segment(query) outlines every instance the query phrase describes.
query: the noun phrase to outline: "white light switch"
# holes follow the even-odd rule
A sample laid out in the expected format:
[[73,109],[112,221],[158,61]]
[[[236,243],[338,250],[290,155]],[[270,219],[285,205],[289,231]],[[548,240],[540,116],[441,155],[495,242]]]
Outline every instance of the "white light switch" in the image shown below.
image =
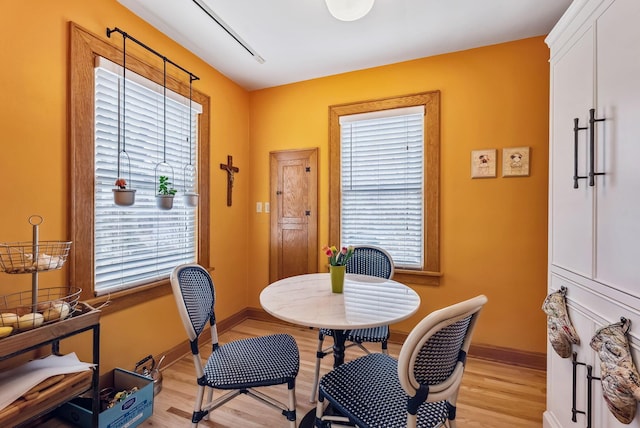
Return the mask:
[[257,202],[256,205],[256,211],[257,213],[261,213],[262,211],[262,202]]
[[265,202],[264,205],[264,209],[265,213],[270,213],[270,204],[269,202]]

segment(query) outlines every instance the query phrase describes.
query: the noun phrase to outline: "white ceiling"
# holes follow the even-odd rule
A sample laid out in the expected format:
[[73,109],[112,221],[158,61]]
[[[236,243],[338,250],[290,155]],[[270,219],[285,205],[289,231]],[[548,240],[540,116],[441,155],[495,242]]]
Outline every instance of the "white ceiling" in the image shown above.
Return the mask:
[[[254,90],[356,70],[547,34],[569,5],[572,0],[376,0],[371,12],[360,20],[351,22],[339,21],[331,16],[323,0],[199,0],[219,17],[265,61],[261,64],[191,0],[117,0],[123,5],[247,90]],[[144,35],[131,34],[143,42]]]

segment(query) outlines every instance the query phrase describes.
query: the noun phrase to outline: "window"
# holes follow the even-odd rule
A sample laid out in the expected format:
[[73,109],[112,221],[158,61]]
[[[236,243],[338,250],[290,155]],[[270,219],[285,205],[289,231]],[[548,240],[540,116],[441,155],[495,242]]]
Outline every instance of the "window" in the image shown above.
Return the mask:
[[414,283],[437,284],[439,275],[439,205],[439,91],[403,97],[330,107],[330,169],[340,174],[330,174],[330,241],[354,245],[365,244],[380,246],[391,254],[397,269],[396,277]]
[[[197,117],[201,110],[201,106],[142,77],[129,72],[123,84],[121,67],[100,57],[95,72],[95,180],[94,229],[95,293],[101,295],[168,277],[174,266],[196,261],[196,210],[185,205],[180,195],[195,188],[195,158],[197,151]],[[162,175],[167,176],[175,189],[179,192],[170,211],[159,211],[154,202],[158,179]],[[130,207],[119,207],[114,204],[112,190],[117,177],[126,178],[129,187],[136,190],[136,204]],[[119,133],[121,146],[117,145]]]
[[[70,285],[82,288],[82,298],[88,300],[109,292],[112,299],[129,296],[140,301],[170,292],[167,277],[172,267],[186,261],[194,261],[207,266],[209,258],[209,204],[208,165],[209,120],[209,98],[193,88],[192,132],[193,144],[188,145],[189,123],[189,81],[177,73],[167,76],[167,134],[166,155],[164,149],[164,107],[162,63],[152,66],[127,53],[126,113],[127,117],[126,138],[128,160],[121,159],[120,173],[136,190],[136,204],[130,207],[116,207],[113,203],[112,191],[117,173],[118,131],[117,99],[119,65],[109,66],[107,60],[121,65],[122,53],[118,48],[71,23],[70,99],[71,207],[70,227],[73,244],[70,256]],[[178,195],[171,211],[159,211],[155,206],[156,181],[159,175],[169,175],[175,188],[182,194],[191,178],[198,183],[199,203],[197,208],[186,208]],[[195,170],[190,174],[183,170],[191,161]],[[119,291],[134,285],[132,290]],[[130,176],[127,162],[131,163]]]
[[375,245],[383,248],[391,254],[397,268],[421,269],[423,260],[423,224],[424,214],[423,191],[423,124],[424,110],[422,106],[340,116],[341,138],[341,242],[354,245],[363,244]]

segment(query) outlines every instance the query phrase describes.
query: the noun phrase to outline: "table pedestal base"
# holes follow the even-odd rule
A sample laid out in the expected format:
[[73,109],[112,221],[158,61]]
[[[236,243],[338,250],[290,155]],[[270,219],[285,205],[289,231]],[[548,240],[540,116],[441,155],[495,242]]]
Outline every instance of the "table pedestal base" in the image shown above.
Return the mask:
[[[314,408],[304,415],[304,416],[300,422],[299,428],[313,428],[315,425],[315,418],[316,408]],[[337,414],[337,413],[330,404],[324,411],[324,415],[333,415]]]
[[313,428],[315,423],[315,414],[316,410],[315,408],[311,410],[301,419],[299,426],[299,428]]

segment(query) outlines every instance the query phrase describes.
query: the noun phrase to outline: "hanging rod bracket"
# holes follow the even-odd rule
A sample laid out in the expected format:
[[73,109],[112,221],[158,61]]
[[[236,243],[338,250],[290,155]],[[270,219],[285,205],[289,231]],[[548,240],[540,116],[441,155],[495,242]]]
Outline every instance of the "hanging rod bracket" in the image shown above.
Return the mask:
[[148,46],[117,27],[115,27],[112,29],[106,28],[106,35],[110,38],[112,33],[116,32],[121,34],[124,39],[129,39],[150,52],[164,60],[162,61],[168,62],[179,69],[186,73],[190,76],[190,82],[196,80],[200,80],[200,78],[184,68]]

